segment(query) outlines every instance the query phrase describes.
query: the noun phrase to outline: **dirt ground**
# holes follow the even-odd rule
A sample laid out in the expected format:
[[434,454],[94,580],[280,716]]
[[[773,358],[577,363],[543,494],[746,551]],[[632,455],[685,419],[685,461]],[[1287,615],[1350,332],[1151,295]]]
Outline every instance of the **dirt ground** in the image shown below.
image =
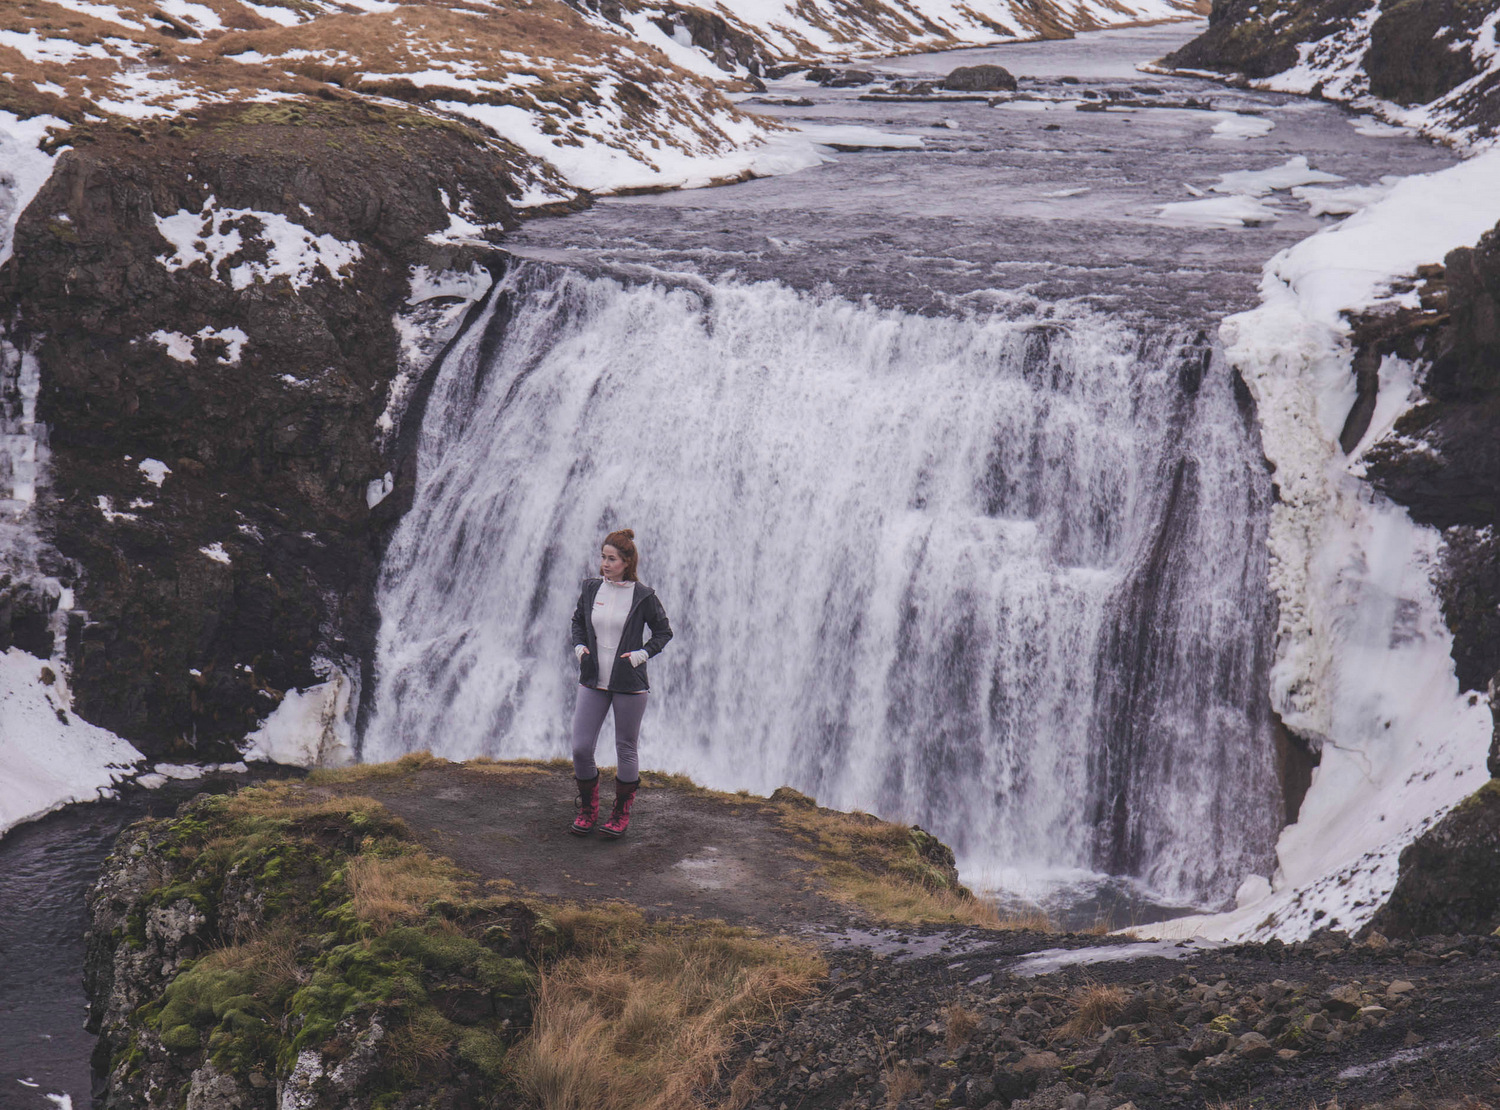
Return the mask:
[[[399,777],[366,779],[348,784],[348,790],[372,796],[408,823],[419,842],[486,880],[506,880],[535,895],[581,900],[624,899],[652,915],[715,918],[772,932],[797,932],[810,923],[840,925],[863,920],[852,908],[820,895],[810,864],[798,856],[807,849],[777,819],[776,811],[751,799],[736,804],[645,774],[625,838],[575,837],[568,830],[575,813],[572,771],[552,766],[438,764]],[[612,780],[605,774],[601,798],[601,817],[607,817],[612,800]]]

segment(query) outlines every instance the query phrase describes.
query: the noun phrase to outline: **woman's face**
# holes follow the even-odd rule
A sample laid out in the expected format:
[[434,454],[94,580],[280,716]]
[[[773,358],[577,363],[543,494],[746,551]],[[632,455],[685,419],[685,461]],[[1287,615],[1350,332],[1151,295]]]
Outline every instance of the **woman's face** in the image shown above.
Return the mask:
[[604,545],[601,550],[600,567],[601,575],[610,582],[621,582],[626,565],[618,550],[613,545]]

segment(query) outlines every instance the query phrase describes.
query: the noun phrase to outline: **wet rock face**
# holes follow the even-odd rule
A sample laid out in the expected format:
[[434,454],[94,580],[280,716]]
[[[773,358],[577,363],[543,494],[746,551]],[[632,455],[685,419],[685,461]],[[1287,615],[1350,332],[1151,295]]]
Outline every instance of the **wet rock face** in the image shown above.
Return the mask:
[[[381,443],[376,430],[399,362],[393,315],[406,303],[412,266],[465,269],[484,253],[426,240],[451,224],[443,195],[487,226],[514,225],[503,168],[474,132],[337,101],[269,111],[262,104],[221,107],[158,131],[83,129],[17,227],[15,259],[0,276],[0,322],[18,348],[33,350],[41,363],[40,419],[51,429],[51,487],[38,502],[47,538],[73,567],[77,608],[68,636],[79,715],[123,735],[149,754],[223,754],[294,688],[319,682],[319,658],[357,670],[372,633],[371,589],[386,531],[400,510],[407,481],[394,436]],[[157,221],[174,216],[201,236],[203,212],[220,212],[196,246],[169,243]],[[371,509],[367,484],[388,472],[396,474],[396,493]],[[30,627],[12,611],[12,638]]]
[[1418,350],[1404,351],[1398,335],[1383,341],[1393,352],[1420,358],[1429,364],[1423,385],[1425,399],[1397,421],[1394,433],[1367,451],[1367,473],[1376,487],[1409,510],[1414,520],[1443,530],[1445,545],[1438,586],[1448,624],[1453,632],[1456,670],[1463,689],[1483,691],[1500,669],[1500,541],[1493,533],[1500,516],[1500,442],[1493,433],[1500,419],[1500,228],[1486,234],[1475,247],[1455,250],[1446,257],[1442,281],[1427,297],[1434,310],[1414,322],[1420,332]]
[[1369,928],[1393,937],[1451,934],[1491,933],[1500,927],[1500,783],[1492,782],[1465,801],[1401,853],[1399,878],[1388,902],[1371,920]]

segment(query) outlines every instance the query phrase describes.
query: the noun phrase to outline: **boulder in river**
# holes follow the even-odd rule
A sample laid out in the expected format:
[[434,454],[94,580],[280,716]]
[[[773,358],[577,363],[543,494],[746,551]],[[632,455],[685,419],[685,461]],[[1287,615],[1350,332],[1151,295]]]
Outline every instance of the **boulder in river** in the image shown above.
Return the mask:
[[942,82],[942,88],[949,91],[1014,91],[1017,87],[1017,81],[1012,74],[1001,66],[987,64],[974,66],[961,67],[950,72]]
[[832,88],[858,87],[875,82],[875,75],[868,71],[853,69],[835,69],[827,67],[817,67],[808,71],[807,78],[823,87]]

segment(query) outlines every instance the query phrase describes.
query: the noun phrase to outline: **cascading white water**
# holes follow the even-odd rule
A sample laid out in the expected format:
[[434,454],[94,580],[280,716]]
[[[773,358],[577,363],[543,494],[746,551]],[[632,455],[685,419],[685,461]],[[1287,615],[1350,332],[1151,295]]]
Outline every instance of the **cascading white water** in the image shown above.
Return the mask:
[[606,530],[634,527],[642,552],[642,578],[659,590],[677,637],[651,668],[653,697],[641,743],[644,766],[683,772],[708,785],[766,792],[786,783],[829,804],[922,823],[956,847],[968,878],[1077,869],[1135,876],[1162,899],[1222,902],[1248,871],[1267,871],[1281,807],[1263,693],[1270,623],[1262,538],[1270,483],[1227,371],[1185,335],[1146,335],[1098,314],[1049,319],[919,316],[766,284],[633,285],[526,262],[515,267],[440,371],[424,416],[415,502],[391,543],[381,586],[376,702],[361,754],[379,760],[424,747],[447,757],[563,755],[576,677],[567,623]]

